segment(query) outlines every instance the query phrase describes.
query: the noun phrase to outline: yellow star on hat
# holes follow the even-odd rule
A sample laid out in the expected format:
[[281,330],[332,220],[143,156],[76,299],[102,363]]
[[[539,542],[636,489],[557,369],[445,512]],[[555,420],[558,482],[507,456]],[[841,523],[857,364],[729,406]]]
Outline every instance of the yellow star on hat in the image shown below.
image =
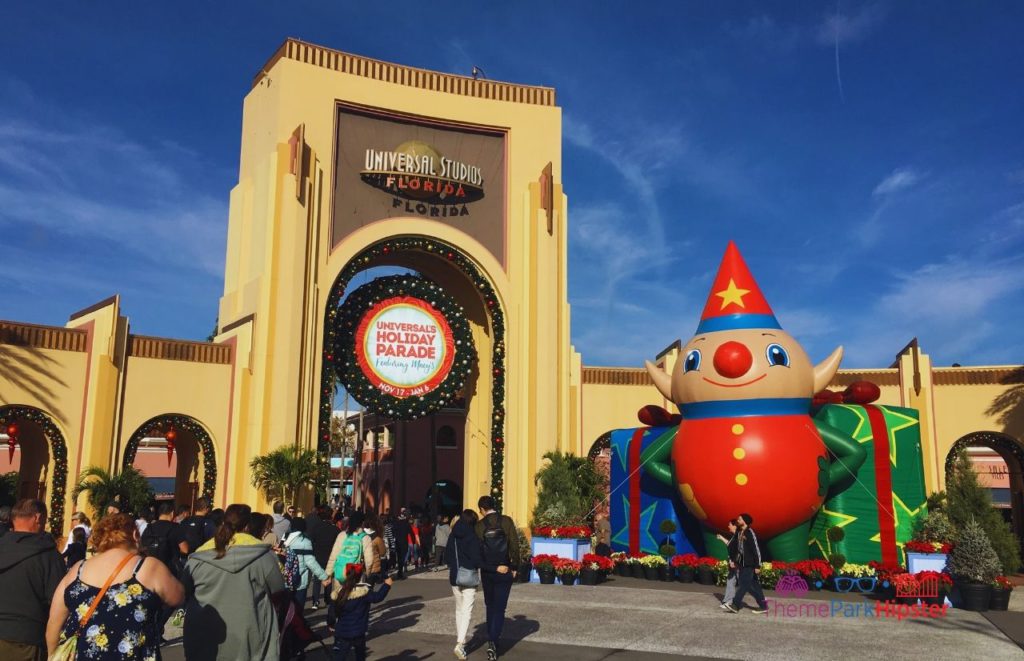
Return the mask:
[[715,296],[721,297],[722,300],[720,309],[724,309],[731,304],[735,304],[744,309],[743,297],[748,294],[751,290],[738,288],[731,277],[727,288],[718,292],[715,292]]

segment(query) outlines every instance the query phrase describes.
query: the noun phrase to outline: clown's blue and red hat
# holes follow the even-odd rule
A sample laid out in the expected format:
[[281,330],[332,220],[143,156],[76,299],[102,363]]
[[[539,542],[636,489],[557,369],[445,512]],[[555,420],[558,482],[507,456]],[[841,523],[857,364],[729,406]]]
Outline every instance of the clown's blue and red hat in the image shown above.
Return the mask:
[[734,243],[731,240],[728,244],[699,323],[696,334],[739,329],[782,329]]

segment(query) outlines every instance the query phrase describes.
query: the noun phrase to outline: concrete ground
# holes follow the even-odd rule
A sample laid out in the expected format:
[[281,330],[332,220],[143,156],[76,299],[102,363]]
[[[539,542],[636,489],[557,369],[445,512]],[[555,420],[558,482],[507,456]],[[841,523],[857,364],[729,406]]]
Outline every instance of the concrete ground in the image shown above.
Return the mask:
[[[859,617],[820,617],[811,613],[821,607],[830,612],[836,593],[809,593],[802,599],[779,599],[780,606],[767,616],[748,613],[731,614],[720,611],[721,588],[614,577],[607,583],[596,587],[526,584],[515,586],[509,604],[502,648],[502,658],[561,661],[707,659],[823,660],[851,658],[884,660],[946,658],[1024,659],[1024,649],[1010,637],[1024,644],[1024,589],[1013,592],[1010,612],[982,615],[950,608],[945,617],[934,619],[904,619],[864,616],[864,605],[876,603],[859,595],[843,596],[848,604],[861,605]],[[425,573],[397,583],[386,601],[373,610],[369,642],[370,658],[400,660],[451,659],[454,642],[454,607],[446,573]],[[484,659],[484,603],[478,591],[471,630],[470,658]],[[163,649],[163,658],[172,661],[183,659],[178,629],[165,632],[172,644]],[[329,632],[324,631],[324,611],[307,611],[307,618],[330,644]],[[315,645],[307,649],[309,660],[330,658]]]

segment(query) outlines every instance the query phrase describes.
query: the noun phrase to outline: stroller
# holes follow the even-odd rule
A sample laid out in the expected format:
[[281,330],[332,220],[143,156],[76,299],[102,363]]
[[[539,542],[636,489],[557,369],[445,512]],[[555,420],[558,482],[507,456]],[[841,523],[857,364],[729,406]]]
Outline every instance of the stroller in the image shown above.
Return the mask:
[[289,592],[283,591],[273,595],[272,600],[277,615],[280,632],[280,659],[283,661],[295,658],[300,660],[305,658],[305,649],[313,642],[318,642],[325,651],[329,651],[321,636],[310,628],[301,611],[297,608]]

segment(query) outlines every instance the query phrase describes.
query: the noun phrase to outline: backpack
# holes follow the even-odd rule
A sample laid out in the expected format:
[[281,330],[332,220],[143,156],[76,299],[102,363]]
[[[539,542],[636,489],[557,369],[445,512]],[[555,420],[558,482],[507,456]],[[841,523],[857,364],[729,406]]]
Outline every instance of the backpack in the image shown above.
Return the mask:
[[145,556],[157,558],[173,571],[175,568],[177,552],[177,545],[172,541],[170,536],[174,526],[173,522],[157,520],[147,525],[140,540],[140,553]]
[[193,553],[204,543],[214,536],[215,531],[212,523],[206,516],[192,515],[181,522],[183,528],[185,539],[189,546],[189,552]]
[[[496,515],[484,518],[483,539],[483,557],[485,564],[491,566],[506,565],[510,563],[509,555],[508,540],[504,530],[501,526],[501,515]],[[495,525],[489,525],[489,521]]]
[[340,581],[344,581],[348,565],[362,563],[363,559],[363,540],[366,535],[363,531],[358,533],[348,534],[344,540],[334,566],[334,577]]

